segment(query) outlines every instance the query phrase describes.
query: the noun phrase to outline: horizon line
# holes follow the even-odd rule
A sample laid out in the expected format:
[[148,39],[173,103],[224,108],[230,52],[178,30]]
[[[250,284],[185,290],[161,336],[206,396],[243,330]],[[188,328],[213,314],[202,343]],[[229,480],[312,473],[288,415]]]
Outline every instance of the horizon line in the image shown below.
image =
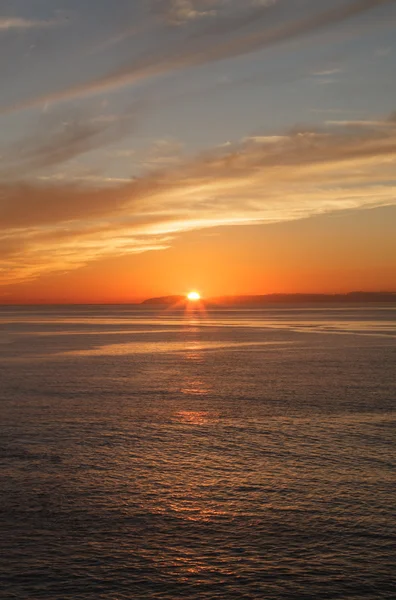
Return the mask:
[[[353,290],[348,292],[277,292],[273,292],[265,294],[228,294],[204,297],[201,297],[201,303],[208,303],[220,300],[236,300],[240,299],[240,301],[252,299],[269,299],[276,298],[291,299],[306,298],[309,303],[309,297],[321,299],[353,299],[360,296],[384,296],[396,302],[396,290],[383,290],[375,291]],[[142,300],[120,301],[78,301],[74,302],[70,301],[20,301],[2,302],[0,298],[0,307],[26,306],[37,307],[45,306],[50,307],[65,306],[137,306],[148,305],[151,300],[158,305],[161,300],[165,301],[174,298],[184,299],[188,302],[186,294],[169,294],[160,296],[152,296]],[[358,303],[371,302],[367,298],[363,298]]]

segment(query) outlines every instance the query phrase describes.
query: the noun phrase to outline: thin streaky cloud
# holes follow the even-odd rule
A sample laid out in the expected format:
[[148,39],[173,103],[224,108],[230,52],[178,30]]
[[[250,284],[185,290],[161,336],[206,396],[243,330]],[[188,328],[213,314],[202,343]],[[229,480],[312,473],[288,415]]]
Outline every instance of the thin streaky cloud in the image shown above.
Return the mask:
[[[247,180],[251,183],[260,181],[275,192],[287,181],[295,181],[306,186],[317,177],[327,180],[330,172],[335,171],[330,180],[336,182],[351,177],[350,164],[373,162],[379,165],[375,175],[368,168],[367,175],[369,180],[381,181],[383,177],[382,160],[394,157],[396,153],[396,135],[393,123],[388,122],[389,130],[364,128],[351,130],[347,127],[340,131],[307,129],[277,136],[257,136],[243,139],[239,144],[223,147],[176,166],[158,170],[136,179],[127,185],[118,187],[110,192],[106,188],[81,189],[65,184],[61,186],[38,186],[25,182],[10,182],[1,184],[0,206],[0,227],[27,226],[74,219],[88,218],[91,211],[93,215],[113,213],[115,206],[125,206],[135,214],[148,209],[153,210],[152,200],[157,212],[159,203],[165,203],[167,212],[172,205],[172,198],[178,198],[177,203],[184,212],[193,209],[185,195],[197,192],[203,203],[215,197],[212,192],[235,186],[244,188]],[[205,189],[209,189],[209,196],[205,199]],[[359,174],[360,180],[366,181],[365,176]]]
[[242,140],[239,144],[225,146],[180,164],[155,171],[127,183],[113,186],[63,181],[48,183],[0,182],[0,240],[2,251],[0,263],[0,283],[6,285],[15,281],[35,278],[45,273],[77,268],[104,257],[163,249],[171,244],[171,239],[187,231],[220,227],[289,221],[337,211],[396,205],[396,133],[392,121],[387,120],[388,128],[353,127],[316,129],[308,128],[285,133],[277,138],[259,135]]
[[17,30],[39,29],[57,26],[62,22],[59,20],[55,20],[51,19],[45,20],[31,20],[23,18],[15,17],[0,17],[0,31]]
[[325,121],[325,124],[331,126],[344,127],[380,127],[389,129],[390,128],[396,128],[396,122],[391,119],[385,120],[329,120]]
[[318,76],[320,77],[324,76],[328,76],[341,73],[343,69],[339,68],[334,68],[332,69],[323,70],[319,71],[316,71],[312,73],[314,76]]
[[145,32],[150,27],[148,23],[141,23],[141,24],[126,28],[126,29],[108,38],[102,42],[96,45],[92,48],[90,52],[94,54],[102,52],[114,46],[122,43],[126,40],[132,37]]
[[[210,43],[205,36],[199,37],[195,41],[191,38],[190,49],[186,49],[185,41],[182,47],[178,46],[151,54],[132,64],[125,67],[111,72],[107,75],[94,80],[10,106],[1,108],[0,113],[4,114],[33,107],[49,102],[58,102],[100,93],[136,83],[143,80],[184,68],[204,65],[210,63],[255,52],[261,49],[293,40],[337,24],[357,16],[369,10],[395,2],[395,0],[356,0],[346,6],[334,8],[306,18],[272,28],[256,32],[251,32],[218,42],[213,38]],[[265,12],[260,19],[265,21]],[[261,21],[258,16],[257,22]]]
[[27,136],[16,143],[0,149],[0,153],[3,157],[0,169],[0,178],[11,179],[23,171],[26,177],[35,172],[67,162],[89,152],[111,144],[131,134],[137,127],[138,118],[141,114],[141,108],[137,104],[124,113],[116,114],[101,114],[94,116],[82,111],[62,110],[55,113],[42,115],[37,129],[32,136]]
[[192,0],[156,0],[152,6],[154,13],[161,17],[168,23],[172,25],[181,25],[190,21],[207,17],[214,17],[217,15],[216,2],[211,10],[206,3],[206,6],[197,6],[197,3]]

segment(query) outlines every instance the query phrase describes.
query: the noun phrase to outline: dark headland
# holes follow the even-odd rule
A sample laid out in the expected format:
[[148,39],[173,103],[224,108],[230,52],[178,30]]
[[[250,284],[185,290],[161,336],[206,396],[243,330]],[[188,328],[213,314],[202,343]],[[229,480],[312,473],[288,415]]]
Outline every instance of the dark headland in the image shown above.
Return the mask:
[[[205,306],[223,306],[227,307],[234,306],[254,307],[277,304],[329,304],[338,303],[354,304],[377,303],[396,303],[396,292],[352,292],[345,294],[279,294],[257,295],[225,296],[203,299]],[[177,295],[152,298],[143,301],[141,305],[162,306],[182,306],[189,302],[185,296]]]

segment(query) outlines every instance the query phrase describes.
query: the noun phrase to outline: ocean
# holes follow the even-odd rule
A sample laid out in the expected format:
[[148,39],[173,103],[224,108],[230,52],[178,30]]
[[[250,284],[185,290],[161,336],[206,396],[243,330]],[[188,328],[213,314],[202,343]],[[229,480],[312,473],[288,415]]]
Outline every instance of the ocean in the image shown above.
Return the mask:
[[140,599],[380,600],[396,598],[395,456],[396,340],[396,308],[391,306],[288,306],[260,309],[179,311],[122,306],[43,307],[1,307],[0,316],[0,597],[7,600],[38,599],[109,600]]

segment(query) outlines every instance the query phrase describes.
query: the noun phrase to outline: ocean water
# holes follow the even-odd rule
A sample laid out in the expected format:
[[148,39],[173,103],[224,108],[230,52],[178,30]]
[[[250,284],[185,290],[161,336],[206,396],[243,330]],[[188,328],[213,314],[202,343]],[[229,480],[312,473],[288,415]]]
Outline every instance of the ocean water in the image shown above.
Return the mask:
[[388,306],[288,307],[257,310],[175,312],[121,307],[0,308],[0,598],[5,599],[50,599],[97,600],[150,599],[375,600],[396,598],[395,457],[396,339],[396,309]]

